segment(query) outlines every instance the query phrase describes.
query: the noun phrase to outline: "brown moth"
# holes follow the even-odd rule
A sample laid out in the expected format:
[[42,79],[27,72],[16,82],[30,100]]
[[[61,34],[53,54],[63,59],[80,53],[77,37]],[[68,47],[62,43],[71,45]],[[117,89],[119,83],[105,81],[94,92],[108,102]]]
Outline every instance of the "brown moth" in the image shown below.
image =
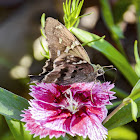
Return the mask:
[[46,20],[45,30],[46,40],[48,42],[48,46],[50,55],[50,59],[46,61],[46,65],[43,68],[43,72],[37,76],[33,76],[33,75],[30,76],[31,82],[36,82],[53,83],[61,85],[67,85],[79,82],[79,83],[84,82],[90,82],[95,81],[97,77],[104,74],[104,72],[103,68],[99,65],[92,65],[88,56],[87,53],[83,47],[73,34],[62,24],[57,20],[53,18],[49,17]]

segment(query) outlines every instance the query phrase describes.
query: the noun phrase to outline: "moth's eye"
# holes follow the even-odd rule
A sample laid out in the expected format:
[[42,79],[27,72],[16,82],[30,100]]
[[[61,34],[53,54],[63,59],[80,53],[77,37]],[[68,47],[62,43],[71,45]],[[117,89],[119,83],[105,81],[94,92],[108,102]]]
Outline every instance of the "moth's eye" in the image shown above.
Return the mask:
[[104,74],[104,70],[100,69],[98,71],[98,75],[100,75]]

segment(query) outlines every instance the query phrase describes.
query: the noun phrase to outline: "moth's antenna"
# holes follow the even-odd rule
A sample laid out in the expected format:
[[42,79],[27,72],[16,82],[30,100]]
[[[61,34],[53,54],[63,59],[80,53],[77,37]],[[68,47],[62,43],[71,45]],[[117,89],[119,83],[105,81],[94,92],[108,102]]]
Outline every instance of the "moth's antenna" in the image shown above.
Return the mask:
[[[104,71],[106,72],[111,70],[115,70],[117,73],[117,69],[112,66],[114,65],[109,65],[111,66],[103,66],[104,68],[108,67],[112,67],[109,69]],[[115,74],[115,77],[113,83],[116,81],[117,74]]]
[[101,66],[104,68],[108,68],[109,67],[114,68],[113,65],[108,65],[110,66]]
[[[113,69],[114,70],[117,72],[117,69],[112,66],[114,65],[109,65],[111,66],[103,66],[103,68],[110,68],[110,69],[103,71],[105,72],[109,71]],[[115,82],[117,75],[116,73],[115,75],[115,79],[114,77],[113,84]],[[103,78],[105,82],[105,77],[103,73]],[[110,96],[108,92],[109,102],[110,100]]]
[[94,103],[92,95],[92,91],[94,84],[94,82],[91,88],[91,92],[90,90],[91,94],[91,101]]

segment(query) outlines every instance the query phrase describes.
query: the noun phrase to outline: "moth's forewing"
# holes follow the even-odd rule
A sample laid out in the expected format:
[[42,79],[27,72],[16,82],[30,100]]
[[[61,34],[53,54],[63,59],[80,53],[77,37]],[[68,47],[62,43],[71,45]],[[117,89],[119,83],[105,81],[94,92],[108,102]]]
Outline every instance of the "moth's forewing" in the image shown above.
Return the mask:
[[85,50],[73,34],[62,24],[57,20],[53,18],[49,17],[46,20],[45,32],[47,39],[49,49],[52,61],[53,60],[55,60],[59,55],[65,53],[63,52],[70,53],[72,55],[77,56],[85,60],[90,63],[90,60],[88,56],[86,51]]
[[71,32],[62,24],[57,20],[50,17],[46,19],[45,33],[47,38],[48,46],[50,54],[50,60],[46,60],[46,64],[43,68],[43,72],[37,76],[31,76],[31,81],[34,82],[54,83],[62,85],[67,85],[79,82],[90,82],[95,80],[97,76],[95,71],[94,73],[94,69],[90,63],[90,60],[87,54],[87,53],[79,42]]

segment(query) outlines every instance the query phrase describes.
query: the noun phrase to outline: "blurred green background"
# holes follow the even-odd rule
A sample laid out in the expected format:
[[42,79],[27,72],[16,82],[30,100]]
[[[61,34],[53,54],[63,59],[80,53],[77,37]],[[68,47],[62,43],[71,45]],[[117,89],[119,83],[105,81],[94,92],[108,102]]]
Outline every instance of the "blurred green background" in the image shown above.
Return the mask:
[[[57,19],[63,23],[63,12],[62,3],[65,0],[0,0],[0,86],[12,92],[29,99],[31,97],[28,95],[29,89],[29,85],[27,84],[29,81],[28,74],[39,74],[42,70],[45,60],[39,52],[44,52],[43,51],[39,43],[40,31],[40,18],[42,13],[46,13],[46,17],[50,16]],[[107,10],[106,0],[85,0],[81,15],[93,12],[93,14],[82,18],[80,22],[79,27],[80,28],[101,36],[106,35],[105,39],[110,43],[116,48],[121,51],[122,46],[125,51],[125,54],[129,61],[133,68],[135,63],[134,54],[134,42],[137,38],[138,42],[140,39],[140,31],[139,33],[140,26],[138,17],[140,13],[140,0],[108,0],[109,4],[110,11]],[[113,139],[120,140],[133,140],[140,139],[140,118],[137,123],[131,122],[127,126],[114,129],[109,132],[109,136]],[[105,74],[106,79],[104,80],[114,82],[115,79],[115,85],[126,93],[130,93],[132,87],[119,71],[116,72],[112,70]],[[91,59],[92,63],[106,66],[111,65],[110,61],[105,58],[101,53],[91,48],[85,46],[85,50],[86,49]],[[14,139],[3,117],[0,115],[0,140],[14,140]],[[114,20],[105,18],[107,14],[111,14]],[[110,27],[112,21],[114,25],[118,25],[113,28]],[[116,29],[119,35],[119,40],[116,36]],[[120,28],[115,28],[118,26]]]

